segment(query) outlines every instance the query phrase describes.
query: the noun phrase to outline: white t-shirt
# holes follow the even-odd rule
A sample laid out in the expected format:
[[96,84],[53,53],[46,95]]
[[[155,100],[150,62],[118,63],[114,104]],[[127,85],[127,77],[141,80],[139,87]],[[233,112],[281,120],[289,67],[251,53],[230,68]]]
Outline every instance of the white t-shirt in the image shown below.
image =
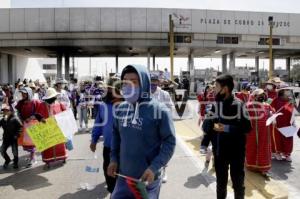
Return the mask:
[[67,91],[63,90],[60,91],[62,92],[58,92],[59,94],[57,97],[57,101],[63,104],[66,108],[70,108],[70,104],[71,106],[69,98]]
[[159,87],[158,86],[156,90],[153,94],[152,92],[152,98],[155,99],[160,102],[165,104],[170,110],[171,112],[174,105],[168,92],[163,90]]

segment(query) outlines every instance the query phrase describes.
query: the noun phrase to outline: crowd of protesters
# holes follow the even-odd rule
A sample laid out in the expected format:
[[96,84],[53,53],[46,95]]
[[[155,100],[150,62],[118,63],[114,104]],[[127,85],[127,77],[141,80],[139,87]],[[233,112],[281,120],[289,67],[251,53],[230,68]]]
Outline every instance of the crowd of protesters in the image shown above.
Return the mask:
[[[166,181],[167,177],[166,172],[167,165],[174,152],[176,142],[172,114],[174,103],[169,93],[160,88],[165,85],[159,74],[151,73],[143,66],[128,65],[123,70],[120,78],[114,76],[105,81],[101,77],[97,77],[92,81],[80,81],[73,79],[69,82],[63,79],[57,79],[53,85],[42,84],[38,81],[25,80],[16,82],[14,86],[4,85],[0,87],[0,101],[4,117],[0,122],[0,125],[4,130],[1,152],[5,160],[4,168],[8,167],[11,160],[5,151],[12,146],[14,168],[18,169],[18,144],[23,146],[24,150],[29,152],[28,167],[36,162],[35,153],[35,147],[33,143],[18,143],[23,130],[26,126],[37,122],[42,122],[46,119],[70,108],[79,124],[79,131],[91,131],[91,137],[90,150],[95,153],[100,136],[104,136],[103,159],[103,169],[108,191],[113,199],[124,198],[137,198],[136,194],[128,180],[139,179],[146,184],[146,191],[150,199],[159,198],[161,183]],[[212,154],[217,180],[217,199],[225,199],[227,195],[228,172],[229,168],[235,196],[236,199],[242,199],[245,195],[244,179],[245,175],[244,167],[268,176],[272,159],[291,162],[291,155],[293,148],[293,137],[286,135],[283,129],[295,126],[295,113],[300,107],[296,104],[292,89],[278,78],[272,79],[264,83],[262,88],[251,90],[250,85],[243,83],[239,92],[233,93],[235,87],[233,77],[229,75],[221,75],[198,96],[199,106],[199,123],[204,133],[199,152],[206,155],[206,167],[210,163]],[[65,144],[57,145],[53,150],[42,152],[43,161],[47,163],[53,159],[52,154],[54,149],[56,158],[66,160]],[[93,127],[89,125],[89,119],[95,119]],[[189,84],[186,80],[185,87],[189,90]],[[277,117],[269,122],[273,115]]]
[[300,107],[296,102],[292,87],[282,81],[277,77],[263,83],[262,87],[252,90],[249,83],[243,83],[239,92],[233,93],[234,85],[233,78],[229,75],[223,75],[218,77],[215,83],[207,86],[204,91],[198,96],[199,106],[199,126],[201,123],[204,133],[200,148],[200,153],[206,154],[206,167],[209,164],[211,155],[210,153],[210,143],[211,143],[217,180],[217,198],[224,199],[227,195],[228,171],[230,167],[230,174],[236,199],[244,198],[245,193],[244,180],[245,174],[244,167],[251,171],[257,172],[268,178],[270,173],[272,159],[280,161],[292,162],[291,156],[293,149],[293,135],[297,133],[300,137],[300,132],[296,126],[295,116]]

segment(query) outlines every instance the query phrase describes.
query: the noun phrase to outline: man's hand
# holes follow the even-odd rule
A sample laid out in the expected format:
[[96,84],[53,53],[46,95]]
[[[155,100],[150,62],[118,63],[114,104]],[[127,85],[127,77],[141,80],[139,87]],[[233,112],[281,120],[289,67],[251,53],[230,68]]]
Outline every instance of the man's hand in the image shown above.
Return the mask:
[[224,131],[224,124],[219,123],[215,123],[214,126],[213,130],[219,133],[225,132]]
[[108,176],[114,177],[115,179],[117,171],[118,167],[118,164],[114,162],[111,162],[108,167],[107,172]]
[[148,168],[144,173],[141,178],[141,180],[148,183],[149,184],[151,184],[154,180],[155,175],[152,171],[152,170]]
[[93,152],[97,151],[96,150],[96,144],[95,143],[91,143],[90,146],[90,150]]

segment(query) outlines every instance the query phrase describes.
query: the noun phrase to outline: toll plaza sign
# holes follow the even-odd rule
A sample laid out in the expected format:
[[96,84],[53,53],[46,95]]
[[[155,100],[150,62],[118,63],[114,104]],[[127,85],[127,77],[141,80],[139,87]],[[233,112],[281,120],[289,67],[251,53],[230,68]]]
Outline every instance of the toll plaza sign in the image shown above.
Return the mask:
[[[253,25],[261,26],[268,25],[269,22],[267,22],[263,20],[256,20],[258,21],[253,20],[237,19],[233,20],[229,19],[225,19],[207,18],[201,18],[200,21],[201,24],[214,24],[231,25],[232,23],[236,25],[247,26],[255,26]],[[290,22],[288,21],[274,21],[273,23],[273,27],[275,28],[280,27],[290,27]]]

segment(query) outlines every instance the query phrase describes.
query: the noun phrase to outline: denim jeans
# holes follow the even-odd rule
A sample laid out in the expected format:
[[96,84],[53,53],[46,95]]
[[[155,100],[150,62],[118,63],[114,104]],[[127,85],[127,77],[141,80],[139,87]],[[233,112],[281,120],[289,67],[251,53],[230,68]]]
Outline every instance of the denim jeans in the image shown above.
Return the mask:
[[79,115],[80,127],[82,127],[83,120],[87,128],[88,122],[88,117],[87,113],[88,115],[87,111],[88,111],[87,107],[79,107]]

